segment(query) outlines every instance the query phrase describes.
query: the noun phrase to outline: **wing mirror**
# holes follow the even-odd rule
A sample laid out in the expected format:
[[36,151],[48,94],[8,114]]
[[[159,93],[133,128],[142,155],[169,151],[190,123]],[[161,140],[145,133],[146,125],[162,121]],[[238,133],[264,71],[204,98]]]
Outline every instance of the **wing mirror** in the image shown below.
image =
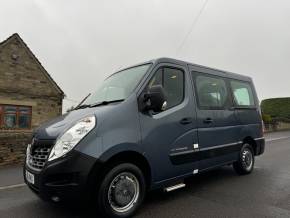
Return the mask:
[[149,88],[149,90],[144,94],[143,101],[144,104],[143,109],[146,110],[152,110],[155,112],[160,112],[165,110],[167,106],[166,95],[164,90],[162,86],[160,85],[156,85]]

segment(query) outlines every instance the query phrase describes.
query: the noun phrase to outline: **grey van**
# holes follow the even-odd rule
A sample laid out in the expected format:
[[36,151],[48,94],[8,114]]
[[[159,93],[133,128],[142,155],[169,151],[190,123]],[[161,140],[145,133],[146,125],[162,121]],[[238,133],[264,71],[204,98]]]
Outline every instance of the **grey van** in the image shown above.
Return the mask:
[[184,179],[191,176],[220,166],[232,164],[234,169],[238,174],[242,175],[251,173],[254,167],[255,156],[260,155],[264,152],[265,141],[263,135],[263,127],[257,95],[251,78],[244,76],[168,58],[161,58],[121,70],[108,77],[99,88],[72,111],[64,115],[44,124],[35,130],[31,144],[27,148],[26,162],[24,168],[24,178],[29,188],[43,199],[56,202],[74,199],[81,199],[89,197],[98,205],[100,213],[110,217],[125,217],[132,216],[141,204],[147,191],[154,189],[163,189],[168,192],[185,186]]

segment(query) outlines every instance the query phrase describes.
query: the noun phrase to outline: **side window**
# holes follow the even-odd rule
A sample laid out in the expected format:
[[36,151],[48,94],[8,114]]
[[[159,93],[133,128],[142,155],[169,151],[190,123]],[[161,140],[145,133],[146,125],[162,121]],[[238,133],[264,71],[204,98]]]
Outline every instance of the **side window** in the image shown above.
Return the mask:
[[149,87],[153,86],[154,85],[162,85],[165,91],[167,98],[167,109],[171,108],[179,104],[183,101],[184,95],[184,73],[183,71],[179,69],[166,67],[163,67],[158,69],[154,76],[149,83]]
[[231,81],[231,86],[233,94],[234,100],[236,106],[240,106],[244,107],[255,106],[255,105],[252,88],[251,87],[249,83],[237,81]]
[[213,109],[224,108],[225,104],[227,103],[228,95],[227,87],[225,81],[221,78],[212,77],[208,76],[198,75],[196,78],[197,99],[200,107],[204,107],[208,109]]

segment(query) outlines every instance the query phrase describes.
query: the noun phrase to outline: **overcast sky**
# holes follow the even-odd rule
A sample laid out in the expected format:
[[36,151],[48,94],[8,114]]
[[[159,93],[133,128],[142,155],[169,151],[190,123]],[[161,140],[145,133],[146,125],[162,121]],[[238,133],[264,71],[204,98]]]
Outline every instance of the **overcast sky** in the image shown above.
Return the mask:
[[79,101],[88,93],[92,91],[109,75],[120,68],[159,57],[170,57],[251,76],[254,80],[260,99],[275,97],[290,96],[290,0],[209,0],[191,32],[192,25],[204,4],[205,0],[114,0],[65,0],[1,0],[0,13],[0,42],[17,31],[54,79],[63,90],[68,98],[64,103],[64,109],[76,103],[69,99]]

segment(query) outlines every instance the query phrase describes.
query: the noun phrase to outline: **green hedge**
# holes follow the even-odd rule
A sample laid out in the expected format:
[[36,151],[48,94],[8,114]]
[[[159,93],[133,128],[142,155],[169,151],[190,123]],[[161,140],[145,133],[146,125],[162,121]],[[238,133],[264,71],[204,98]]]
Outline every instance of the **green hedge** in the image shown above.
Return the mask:
[[290,98],[274,98],[270,99],[266,99],[261,102],[261,106],[262,112],[264,115],[270,115],[272,119],[277,119],[286,120],[290,119]]

